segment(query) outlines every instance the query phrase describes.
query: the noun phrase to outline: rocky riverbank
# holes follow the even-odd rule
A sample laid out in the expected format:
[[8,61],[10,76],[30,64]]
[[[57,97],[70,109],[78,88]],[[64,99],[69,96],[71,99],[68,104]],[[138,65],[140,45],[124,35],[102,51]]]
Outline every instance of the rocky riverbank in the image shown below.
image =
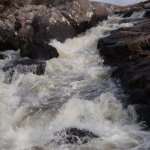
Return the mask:
[[66,0],[59,1],[55,0],[51,1],[45,0],[47,1],[37,0],[39,1],[32,0],[28,0],[22,1],[14,0],[10,2],[7,0],[0,0],[0,9],[1,13],[0,18],[0,51],[10,50],[11,49],[15,50],[20,49],[20,57],[28,57],[32,59],[42,59],[46,60],[60,56],[57,51],[57,50],[48,44],[52,39],[56,39],[62,42],[68,38],[72,38],[83,32],[87,29],[95,25],[100,21],[107,18],[108,14],[105,6],[99,6],[98,8],[90,3],[86,0],[74,0],[70,1]]
[[[119,30],[112,31],[111,35],[103,39],[100,39],[98,43],[98,47],[100,54],[104,57],[105,63],[106,64],[112,66],[114,69],[112,75],[112,77],[120,80],[120,82],[124,89],[125,93],[128,97],[125,102],[126,105],[134,105],[137,112],[139,116],[139,121],[145,121],[147,126],[150,127],[150,71],[150,18],[149,20],[150,16],[147,12],[149,12],[146,10],[150,9],[150,1],[145,2],[137,4],[137,5],[128,6],[128,10],[132,11],[133,12],[129,15],[131,16],[131,14],[135,13],[134,9],[140,6],[139,10],[135,12],[141,11],[141,10],[146,12],[146,14],[143,14],[144,20],[134,23],[134,27],[123,28],[117,29]],[[120,10],[122,15],[128,12]]]

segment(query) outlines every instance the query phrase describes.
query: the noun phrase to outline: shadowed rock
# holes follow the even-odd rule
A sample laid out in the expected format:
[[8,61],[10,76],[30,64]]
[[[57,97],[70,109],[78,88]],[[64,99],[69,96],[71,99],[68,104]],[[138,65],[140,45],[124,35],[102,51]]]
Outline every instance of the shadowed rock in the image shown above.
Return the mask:
[[8,50],[10,49],[14,49],[14,50],[18,49],[18,43],[16,39],[15,38],[15,30],[13,24],[10,20],[6,19],[1,19],[0,17],[0,51]]
[[36,40],[36,39],[48,42],[52,39],[57,39],[57,40],[62,42],[66,40],[68,38],[72,38],[77,35],[74,29],[68,20],[62,15],[58,9],[54,8],[44,11],[38,12],[34,18],[33,19],[31,26],[33,27],[34,33],[34,40]]
[[2,33],[0,36],[0,50],[15,49],[20,48],[20,55],[23,57],[28,57],[34,59],[50,59],[59,56],[58,52],[47,44],[53,39],[63,42],[68,38],[72,38],[83,32],[87,29],[95,25],[100,21],[107,18],[108,14],[104,6],[95,7],[91,6],[91,3],[87,0],[27,0],[22,0],[24,1],[16,0],[12,0],[9,4],[9,0],[1,0],[0,3],[2,7],[6,8],[2,10],[2,14],[0,16],[0,33]]
[[[149,125],[150,119],[146,116],[150,116],[150,109],[148,113],[148,111],[144,111],[143,106],[143,105],[147,105],[146,110],[148,110],[150,105],[150,50],[150,20],[148,19],[146,20],[138,23],[133,26],[135,27],[123,28],[122,28],[112,32],[111,35],[103,39],[100,39],[98,43],[98,47],[100,51],[100,54],[104,57],[105,63],[114,67],[116,67],[115,68],[112,74],[112,77],[119,79],[123,87],[125,92],[128,96],[128,97],[125,102],[126,105],[132,104],[133,105],[138,104],[138,113],[140,117],[138,118],[142,121],[146,121],[146,122],[149,128],[150,127],[150,123]],[[147,112],[148,114],[145,113]]]

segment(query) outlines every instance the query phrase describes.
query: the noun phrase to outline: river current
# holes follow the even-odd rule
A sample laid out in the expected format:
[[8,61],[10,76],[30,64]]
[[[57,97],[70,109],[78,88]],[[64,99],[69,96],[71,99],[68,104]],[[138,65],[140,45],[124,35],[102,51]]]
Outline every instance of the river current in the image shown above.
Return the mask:
[[[142,131],[141,128],[140,123],[136,123],[137,116],[134,111],[134,107],[130,106],[126,109],[124,109],[121,101],[124,97],[123,92],[118,82],[111,78],[111,68],[103,64],[103,59],[99,54],[97,48],[97,43],[98,39],[109,35],[110,31],[123,27],[133,26],[133,23],[119,23],[120,18],[116,17],[109,17],[109,19],[100,23],[97,27],[92,28],[82,35],[67,40],[63,43],[53,40],[50,44],[57,48],[60,55],[60,57],[56,59],[52,59],[46,62],[46,70],[44,76],[38,76],[32,73],[24,74],[16,74],[10,84],[4,82],[5,76],[1,70],[0,75],[0,150],[150,150],[150,133],[147,131]],[[94,139],[85,144],[59,144],[51,142],[55,133],[69,127],[74,127],[88,130],[98,135],[99,139]],[[3,60],[0,61],[0,66],[1,68],[9,61],[18,57],[18,51],[11,57],[12,51],[9,59]]]

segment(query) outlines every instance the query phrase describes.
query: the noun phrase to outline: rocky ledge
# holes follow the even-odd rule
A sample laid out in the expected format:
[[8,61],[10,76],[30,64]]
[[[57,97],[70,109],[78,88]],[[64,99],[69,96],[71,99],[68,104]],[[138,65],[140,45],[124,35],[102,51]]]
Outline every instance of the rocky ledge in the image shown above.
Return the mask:
[[[141,21],[142,22],[135,23],[133,27],[122,28],[114,31],[112,31],[111,35],[103,39],[100,39],[98,43],[98,47],[100,54],[104,57],[105,63],[106,64],[111,66],[114,68],[112,73],[112,77],[115,78],[119,79],[124,89],[125,93],[128,97],[125,101],[126,106],[129,105],[134,105],[137,112],[139,116],[139,121],[145,121],[147,126],[150,128],[150,73],[150,19],[146,19]],[[148,0],[147,6],[150,4]]]
[[42,59],[47,60],[59,56],[57,50],[51,46],[49,46],[49,42],[53,39],[56,39],[62,42],[68,38],[72,38],[78,34],[83,32],[87,29],[95,25],[100,21],[107,18],[108,14],[105,6],[98,6],[93,5],[87,0],[26,0],[22,1],[18,0],[12,0],[11,2],[8,0],[0,0],[0,13],[1,11],[0,18],[0,51],[3,51],[11,49],[15,50],[20,49],[20,57],[28,57],[32,59]]

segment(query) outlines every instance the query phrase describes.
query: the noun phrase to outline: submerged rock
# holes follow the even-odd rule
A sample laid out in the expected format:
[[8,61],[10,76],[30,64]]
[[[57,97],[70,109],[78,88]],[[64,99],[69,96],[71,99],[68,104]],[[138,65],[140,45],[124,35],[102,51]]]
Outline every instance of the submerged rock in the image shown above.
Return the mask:
[[39,75],[43,75],[45,71],[46,63],[47,62],[35,59],[22,59],[24,60],[20,59],[22,60],[13,60],[7,63],[2,69],[5,73],[6,75],[6,82],[9,82],[7,83],[11,82],[12,78],[13,78],[14,74],[23,74],[27,73],[32,72],[35,74]]
[[84,144],[88,143],[90,141],[95,138],[99,138],[99,136],[90,131],[89,131],[85,129],[72,128],[68,128],[66,129],[65,129],[54,134],[55,138],[56,137],[54,141],[52,142],[55,142],[59,144]]

